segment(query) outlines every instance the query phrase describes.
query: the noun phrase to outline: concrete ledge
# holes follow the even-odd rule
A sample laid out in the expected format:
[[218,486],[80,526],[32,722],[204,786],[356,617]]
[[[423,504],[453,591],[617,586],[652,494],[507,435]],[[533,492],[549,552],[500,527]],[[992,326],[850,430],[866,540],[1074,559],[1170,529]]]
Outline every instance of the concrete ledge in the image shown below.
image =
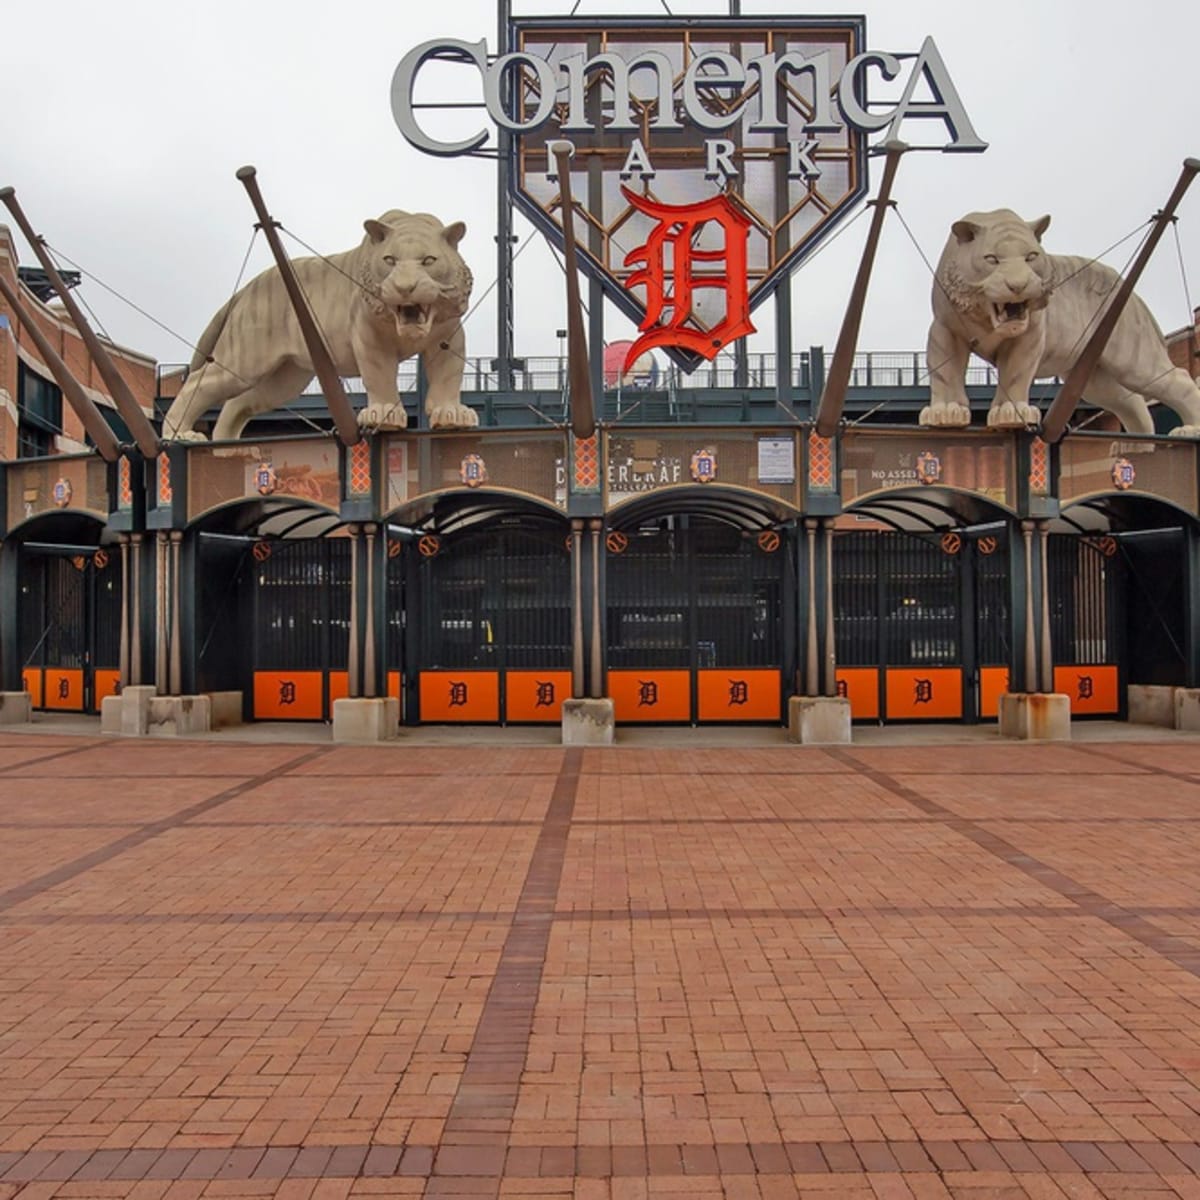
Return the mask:
[[211,704],[209,695],[190,696],[174,696],[154,697],[149,704],[147,735],[152,736],[175,736],[211,733]]
[[572,746],[604,746],[613,744],[615,731],[615,715],[614,704],[611,698],[572,698],[562,701],[562,744]]
[[1200,689],[1177,687],[1174,691],[1174,728],[1181,731],[1200,732]]
[[104,698],[101,705],[101,733],[138,737],[168,737],[206,734],[212,730],[210,697],[206,695],[192,696],[159,696],[154,685],[126,686],[119,695]]
[[32,720],[32,706],[30,692],[0,692],[0,725],[10,725],[28,723]]
[[335,700],[333,704],[332,738],[333,742],[377,742],[395,739],[398,735],[399,715],[399,701],[393,697],[374,698],[343,698]]
[[8,725],[30,723],[32,716],[31,693],[23,692],[0,692],[0,725]]
[[1070,698],[1064,693],[1002,693],[999,698],[999,732],[1002,737],[1024,740],[1070,741],[1071,737]]
[[1176,687],[1164,685],[1131,685],[1127,688],[1128,722],[1135,724],[1145,724],[1170,728],[1176,728]]
[[849,700],[844,697],[823,697],[791,696],[788,703],[788,739],[792,742],[811,745],[849,744],[851,740],[851,708]]
[[212,729],[217,729],[243,725],[243,693],[239,691],[221,691],[208,693],[210,704]]

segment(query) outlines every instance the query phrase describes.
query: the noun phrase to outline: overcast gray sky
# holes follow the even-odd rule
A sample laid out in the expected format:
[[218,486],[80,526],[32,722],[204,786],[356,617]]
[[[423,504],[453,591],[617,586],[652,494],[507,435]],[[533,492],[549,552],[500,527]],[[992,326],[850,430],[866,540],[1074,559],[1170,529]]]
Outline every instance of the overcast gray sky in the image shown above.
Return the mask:
[[[494,279],[494,167],[487,162],[428,158],[404,143],[390,115],[389,90],[395,65],[414,43],[441,36],[496,42],[496,10],[488,0],[423,2],[209,0],[187,6],[155,0],[62,0],[54,5],[8,5],[0,32],[0,76],[6,127],[0,143],[0,183],[13,185],[37,229],[60,251],[192,342],[230,293],[251,238],[254,217],[234,170],[253,162],[274,216],[325,254],[346,249],[360,240],[362,219],[396,207],[467,221],[468,233],[460,248],[475,273],[477,298]],[[912,154],[901,166],[895,196],[927,257],[936,260],[951,222],[969,210],[1011,206],[1029,219],[1050,212],[1049,250],[1094,256],[1135,229],[1164,202],[1185,157],[1200,154],[1200,124],[1196,116],[1200,6],[1193,0],[1007,0],[1000,4],[913,0],[853,4],[743,0],[744,16],[865,11],[870,49],[915,51],[933,35],[978,132],[991,146],[981,155]],[[929,273],[902,228],[893,220],[884,235],[859,348],[899,351],[923,348],[928,321]],[[834,344],[866,228],[863,220],[793,278],[795,345]],[[518,260],[516,335],[518,354],[554,354],[564,309],[562,278],[539,234]],[[83,292],[112,338],[168,362],[187,361],[190,349],[92,284]],[[1174,239],[1168,234],[1139,290],[1167,331],[1187,323],[1189,308]],[[1200,186],[1197,182],[1181,209],[1179,229],[1192,305],[1200,304]],[[467,354],[491,354],[495,346],[495,307],[489,300],[467,326]],[[660,0],[581,0],[579,15],[664,12]],[[565,14],[573,1],[514,0],[518,14]],[[727,13],[727,3],[669,0],[676,15]],[[612,312],[609,340],[629,336],[633,326]],[[269,264],[268,252],[259,237],[247,276]],[[751,351],[774,349],[766,333],[751,338]],[[1121,268],[1133,242],[1106,260]],[[522,243],[532,227],[516,218]]]

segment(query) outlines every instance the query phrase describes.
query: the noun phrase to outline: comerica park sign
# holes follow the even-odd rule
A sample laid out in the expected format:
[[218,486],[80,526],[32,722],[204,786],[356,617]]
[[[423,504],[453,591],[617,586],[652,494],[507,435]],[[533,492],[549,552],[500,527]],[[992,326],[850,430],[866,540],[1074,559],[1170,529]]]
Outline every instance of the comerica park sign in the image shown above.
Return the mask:
[[[866,195],[869,138],[950,152],[981,152],[987,145],[978,137],[934,40],[927,37],[917,51],[897,53],[866,49],[864,17],[513,18],[508,53],[492,56],[485,41],[432,40],[412,48],[395,69],[390,100],[402,135],[417,149],[440,156],[488,153],[494,127],[509,161],[511,198],[551,238],[561,243],[564,215],[551,145],[564,139],[572,143],[571,182],[574,228],[582,263],[643,331],[637,351],[657,344],[688,368],[753,330],[748,314],[820,244]],[[450,62],[463,89],[453,100],[421,100],[429,90],[426,73],[436,60],[443,85]],[[452,109],[459,127],[446,129]]]

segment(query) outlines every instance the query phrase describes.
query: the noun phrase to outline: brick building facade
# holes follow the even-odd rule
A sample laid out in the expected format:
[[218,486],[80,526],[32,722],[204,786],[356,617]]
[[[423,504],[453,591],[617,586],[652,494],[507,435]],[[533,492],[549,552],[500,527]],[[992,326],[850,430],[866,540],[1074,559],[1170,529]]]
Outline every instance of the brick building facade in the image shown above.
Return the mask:
[[[0,459],[14,459],[33,453],[67,453],[85,449],[85,435],[81,422],[69,405],[65,404],[51,374],[26,331],[0,295]],[[124,440],[127,436],[106,388],[83,343],[63,309],[45,304],[18,278],[18,258],[12,232],[0,224],[0,270],[21,295],[23,305],[43,333]],[[155,359],[106,342],[113,360],[148,416],[153,414],[156,370]]]

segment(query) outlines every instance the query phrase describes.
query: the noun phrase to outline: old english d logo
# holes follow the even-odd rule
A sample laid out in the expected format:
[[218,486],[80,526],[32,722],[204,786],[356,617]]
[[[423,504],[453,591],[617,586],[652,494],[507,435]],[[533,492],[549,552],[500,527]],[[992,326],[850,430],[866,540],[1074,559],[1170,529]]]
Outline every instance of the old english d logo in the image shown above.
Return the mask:
[[[634,208],[658,222],[643,245],[625,255],[624,266],[641,266],[625,281],[627,290],[642,285],[646,290],[646,315],[639,327],[643,335],[629,348],[622,371],[627,371],[644,352],[655,347],[675,347],[711,360],[729,343],[754,331],[749,318],[747,243],[751,222],[722,194],[689,205],[666,205],[622,187],[622,194]],[[694,313],[695,290],[702,288],[721,289],[727,298],[724,319],[707,329]],[[693,245],[703,226],[715,222],[724,235],[724,250],[700,250]],[[697,269],[699,264],[724,264],[724,272]]]

